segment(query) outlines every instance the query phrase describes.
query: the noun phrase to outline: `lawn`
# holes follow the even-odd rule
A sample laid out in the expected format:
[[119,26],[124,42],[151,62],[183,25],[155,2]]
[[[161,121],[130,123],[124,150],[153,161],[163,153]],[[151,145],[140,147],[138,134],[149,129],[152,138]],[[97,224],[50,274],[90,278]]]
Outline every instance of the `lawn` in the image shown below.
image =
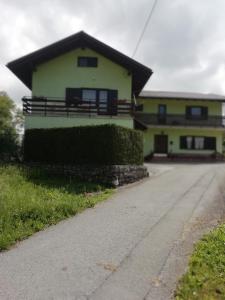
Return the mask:
[[6,166],[0,165],[0,251],[7,249],[18,241],[24,239],[32,234],[75,214],[87,208],[93,207],[97,203],[106,199],[112,194],[113,190],[98,184],[83,182],[77,182],[64,178],[48,176],[42,171],[37,169],[31,169],[15,165],[8,165]]
[[225,299],[225,224],[222,225],[203,237],[200,242],[198,242],[196,246],[193,254],[190,259],[189,266],[187,273],[184,275],[179,284],[176,293],[176,300],[186,299],[190,300],[194,299],[203,300],[220,300]]

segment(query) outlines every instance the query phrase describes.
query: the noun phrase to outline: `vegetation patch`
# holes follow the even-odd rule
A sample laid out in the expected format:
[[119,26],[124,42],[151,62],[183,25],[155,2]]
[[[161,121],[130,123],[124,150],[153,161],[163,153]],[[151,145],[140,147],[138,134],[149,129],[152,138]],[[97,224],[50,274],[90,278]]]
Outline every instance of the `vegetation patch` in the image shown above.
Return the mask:
[[33,162],[84,165],[143,165],[143,136],[141,132],[111,124],[109,125],[87,126],[68,128],[38,129],[34,129],[26,130],[24,142],[24,158],[26,162]]
[[8,96],[5,92],[0,92],[0,160],[9,161],[7,160],[17,159],[20,154],[20,144],[18,132],[23,128],[23,118],[22,111],[16,107],[12,100]]
[[175,298],[178,300],[182,299],[186,299],[190,300],[192,299],[205,300],[220,300],[225,299],[225,224],[215,229],[210,233],[206,235],[198,242],[192,255],[190,259],[189,266],[187,273],[181,279],[177,289]]
[[50,225],[55,224],[61,220],[74,215],[79,212],[87,208],[93,207],[98,202],[104,200],[112,194],[113,190],[98,184],[83,182],[76,182],[66,179],[58,177],[49,177],[43,171],[36,169],[32,169],[14,165],[0,165],[0,250],[6,250],[17,241],[21,240]]

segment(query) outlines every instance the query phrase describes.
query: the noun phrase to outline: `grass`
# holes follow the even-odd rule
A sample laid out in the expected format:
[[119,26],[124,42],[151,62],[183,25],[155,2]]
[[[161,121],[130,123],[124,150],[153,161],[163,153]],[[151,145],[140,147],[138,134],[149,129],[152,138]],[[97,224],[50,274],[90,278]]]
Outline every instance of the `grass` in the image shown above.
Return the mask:
[[87,208],[93,207],[96,203],[105,200],[114,191],[104,186],[92,183],[76,182],[63,178],[48,176],[42,171],[37,169],[31,169],[20,166],[12,165],[4,166],[0,164],[0,251],[7,249],[18,241],[26,238],[32,234],[75,214]]
[[206,235],[198,242],[192,255],[189,263],[189,267],[187,272],[181,279],[177,289],[175,299],[179,300],[184,299],[193,300],[191,299],[212,300],[220,300],[225,299],[225,224],[215,229],[210,233]]

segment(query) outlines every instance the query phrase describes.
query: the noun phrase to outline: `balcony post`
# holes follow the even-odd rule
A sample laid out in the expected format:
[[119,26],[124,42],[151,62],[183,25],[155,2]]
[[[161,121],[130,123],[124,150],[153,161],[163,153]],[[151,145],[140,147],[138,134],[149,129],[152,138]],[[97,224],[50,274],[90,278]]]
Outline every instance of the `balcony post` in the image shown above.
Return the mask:
[[47,99],[45,99],[45,113],[44,111],[46,117],[47,111],[46,113],[47,103]]

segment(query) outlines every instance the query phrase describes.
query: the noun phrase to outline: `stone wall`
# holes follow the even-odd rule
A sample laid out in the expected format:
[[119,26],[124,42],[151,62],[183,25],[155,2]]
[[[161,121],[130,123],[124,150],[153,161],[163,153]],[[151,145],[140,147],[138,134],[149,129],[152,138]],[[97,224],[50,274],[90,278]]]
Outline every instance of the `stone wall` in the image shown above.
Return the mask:
[[49,164],[29,163],[28,166],[31,167],[37,167],[42,169],[51,175],[60,175],[77,178],[77,179],[92,182],[97,182],[107,184],[111,186],[119,186],[135,182],[149,176],[148,170],[145,166],[129,165],[119,165],[105,166],[75,165],[61,165],[57,164],[53,165]]

